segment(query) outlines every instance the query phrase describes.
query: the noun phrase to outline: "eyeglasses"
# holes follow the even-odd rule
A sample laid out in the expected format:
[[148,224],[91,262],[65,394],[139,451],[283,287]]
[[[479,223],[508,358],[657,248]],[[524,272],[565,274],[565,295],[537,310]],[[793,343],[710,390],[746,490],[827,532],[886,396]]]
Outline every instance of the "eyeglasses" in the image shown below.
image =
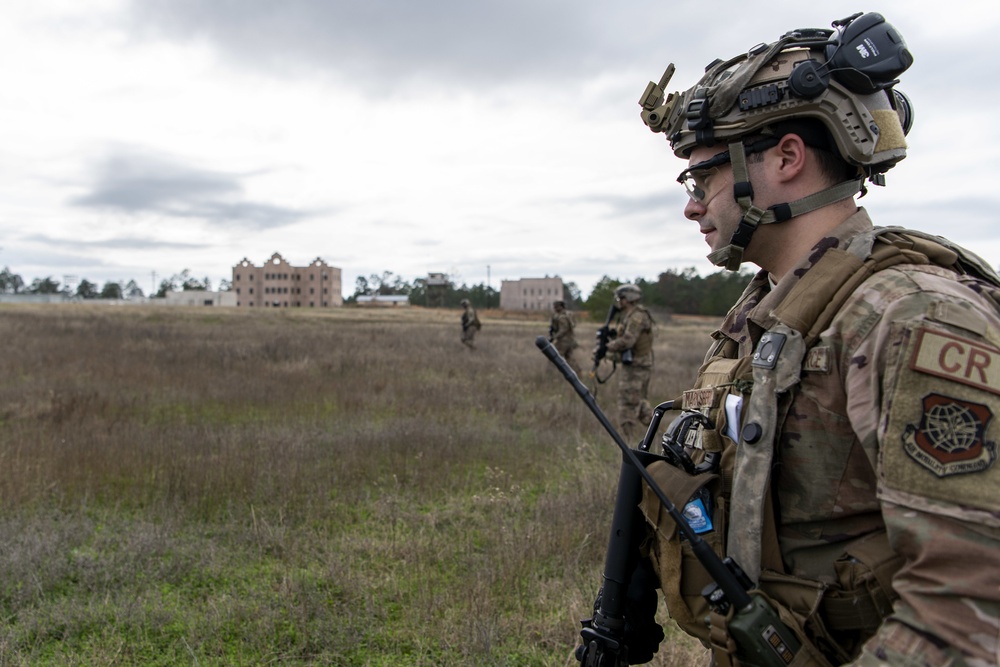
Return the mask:
[[683,171],[677,178],[677,182],[683,185],[689,197],[696,202],[705,203],[710,182],[718,175],[721,166],[732,161],[729,151],[724,151],[704,161],[691,166]]

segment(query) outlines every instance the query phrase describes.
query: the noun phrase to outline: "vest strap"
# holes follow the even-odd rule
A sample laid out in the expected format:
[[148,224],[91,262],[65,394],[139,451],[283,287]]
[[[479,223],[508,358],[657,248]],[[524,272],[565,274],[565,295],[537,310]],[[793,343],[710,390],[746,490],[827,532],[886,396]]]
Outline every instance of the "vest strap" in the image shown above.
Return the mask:
[[[799,383],[802,363],[807,349],[801,333],[783,324],[779,324],[762,337],[752,362],[754,388],[749,400],[747,426],[754,423],[760,428],[752,442],[742,438],[736,452],[732,497],[741,501],[731,503],[731,517],[727,539],[727,552],[732,555],[749,577],[756,581],[760,576],[764,534],[764,499],[770,487],[770,476],[774,454],[774,443],[781,423],[790,404],[791,390]],[[781,339],[780,350],[777,343]]]

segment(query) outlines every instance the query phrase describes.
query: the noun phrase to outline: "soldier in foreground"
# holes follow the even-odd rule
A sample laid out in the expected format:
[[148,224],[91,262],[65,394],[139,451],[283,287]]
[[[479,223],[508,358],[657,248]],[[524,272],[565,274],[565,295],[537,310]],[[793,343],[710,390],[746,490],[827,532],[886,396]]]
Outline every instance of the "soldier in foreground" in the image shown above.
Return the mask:
[[613,335],[607,344],[607,351],[614,354],[616,359],[621,362],[621,373],[618,384],[618,425],[627,442],[633,442],[645,432],[645,426],[650,423],[652,411],[648,398],[648,390],[654,363],[653,352],[653,320],[647,309],[640,303],[642,292],[638,286],[631,284],[618,286],[615,291],[616,304],[619,310],[617,324]]
[[580,367],[575,361],[573,351],[579,347],[575,337],[575,323],[571,314],[567,311],[563,300],[558,300],[553,303],[553,314],[550,321],[549,334],[549,340],[560,354],[570,365],[576,373],[580,375]]
[[[683,395],[684,411],[708,418],[684,449],[701,475],[660,462],[648,466],[664,490],[686,488],[678,507],[701,502],[709,519],[700,529],[717,552],[733,559],[804,641],[795,665],[997,665],[1000,654],[1000,468],[996,464],[1000,413],[1000,279],[985,261],[945,239],[906,229],[876,227],[854,198],[906,156],[905,135],[912,119],[909,101],[893,86],[913,61],[900,34],[877,13],[835,21],[833,30],[797,30],[726,61],[715,61],[696,85],[684,92],[664,95],[674,66],[641,97],[642,118],[687,165],[678,178],[690,196],[683,213],[704,234],[712,263],[736,271],[746,261],[761,268],[715,334],[695,387]],[[709,581],[648,493],[641,508],[655,534],[647,550],[673,620],[712,649],[715,665],[738,665],[740,649],[727,629],[727,616],[712,611],[700,592]]]
[[464,310],[461,319],[462,332],[461,337],[461,342],[471,349],[475,349],[475,339],[476,335],[481,328],[481,323],[475,310],[471,305],[468,299],[463,299],[460,303]]

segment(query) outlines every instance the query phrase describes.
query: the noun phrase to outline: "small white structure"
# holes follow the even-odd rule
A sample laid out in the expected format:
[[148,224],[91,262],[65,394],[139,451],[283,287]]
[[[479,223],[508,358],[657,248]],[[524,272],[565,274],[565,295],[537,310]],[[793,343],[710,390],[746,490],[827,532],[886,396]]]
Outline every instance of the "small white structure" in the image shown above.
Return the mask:
[[235,292],[229,291],[185,290],[183,291],[168,291],[162,299],[151,299],[150,303],[160,302],[164,305],[171,306],[218,306],[235,307],[237,303],[237,296]]
[[375,295],[369,296],[359,295],[357,298],[358,305],[371,307],[384,306],[394,307],[401,306],[410,306],[409,296],[405,295]]

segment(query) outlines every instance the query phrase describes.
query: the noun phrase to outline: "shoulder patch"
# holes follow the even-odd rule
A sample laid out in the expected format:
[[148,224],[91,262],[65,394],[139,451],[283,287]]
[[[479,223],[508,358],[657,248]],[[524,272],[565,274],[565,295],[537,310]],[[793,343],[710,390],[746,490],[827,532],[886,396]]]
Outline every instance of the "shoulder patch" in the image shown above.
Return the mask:
[[919,426],[907,426],[902,435],[904,449],[910,457],[939,477],[944,477],[957,474],[981,472],[991,467],[997,458],[997,443],[984,441],[984,435],[993,417],[992,412],[988,406],[954,398],[933,392],[922,399],[923,410]]
[[943,378],[1000,395],[1000,350],[969,339],[945,332],[927,329],[920,329],[915,332],[918,337],[910,363],[910,368],[915,371]]
[[897,348],[887,360],[882,408],[887,413],[882,416],[879,452],[880,493],[885,497],[921,497],[941,511],[957,511],[972,521],[980,522],[982,516],[1000,517],[1000,465],[996,464],[1000,439],[1000,350],[961,331],[939,329],[924,321],[910,322],[901,330],[886,349]]

